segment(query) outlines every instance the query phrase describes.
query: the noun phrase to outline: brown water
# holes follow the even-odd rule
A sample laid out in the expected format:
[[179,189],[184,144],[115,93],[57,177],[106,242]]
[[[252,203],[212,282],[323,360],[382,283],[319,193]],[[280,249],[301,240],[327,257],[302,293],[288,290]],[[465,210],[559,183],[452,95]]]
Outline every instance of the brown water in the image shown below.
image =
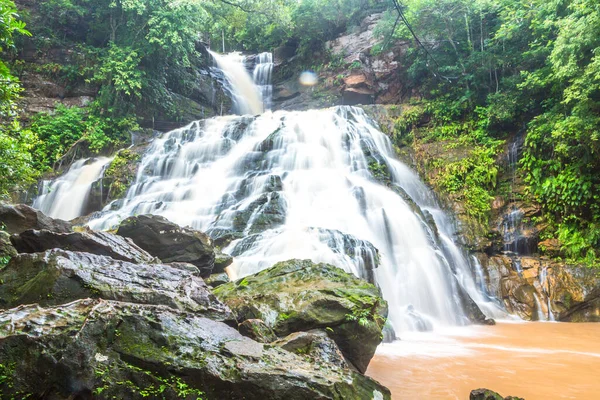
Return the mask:
[[500,323],[495,326],[481,326],[455,329],[441,334],[424,333],[403,335],[402,341],[380,346],[366,373],[391,389],[394,400],[468,399],[471,390],[482,387],[494,390],[505,396],[511,395],[523,397],[527,400],[577,399],[600,399],[600,324],[550,323],[533,322],[525,323]]

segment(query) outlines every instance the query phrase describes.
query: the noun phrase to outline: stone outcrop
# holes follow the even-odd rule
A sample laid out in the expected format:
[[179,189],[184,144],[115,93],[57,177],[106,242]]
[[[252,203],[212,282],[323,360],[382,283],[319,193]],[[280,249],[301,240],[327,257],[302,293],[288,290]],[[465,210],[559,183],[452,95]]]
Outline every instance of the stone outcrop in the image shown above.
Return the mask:
[[42,308],[36,305],[24,306],[0,313],[0,356],[6,377],[0,383],[3,396],[18,398],[50,398],[60,400],[79,398],[122,399],[161,398],[170,400],[185,398],[256,399],[280,399],[293,400],[316,399],[390,399],[390,391],[373,380],[353,371],[332,365],[315,365],[302,357],[277,347],[263,345],[245,337],[229,326],[194,314],[182,313],[168,307],[86,299],[52,308]]
[[155,258],[136,245],[131,239],[105,232],[97,231],[93,231],[85,227],[84,229],[76,232],[60,233],[47,230],[29,230],[12,236],[11,240],[14,246],[19,253],[31,253],[42,252],[52,249],[63,249],[78,252],[83,252],[110,257],[116,260],[120,260],[135,263],[151,263],[155,261]]
[[232,309],[239,321],[250,319],[260,319],[281,338],[295,332],[313,329],[324,329],[335,342],[348,361],[352,363],[359,371],[364,372],[382,338],[382,331],[387,315],[387,304],[381,297],[379,289],[369,283],[328,264],[315,264],[308,260],[292,260],[278,263],[272,267],[250,276],[218,287],[213,292]]
[[38,303],[42,305],[57,305],[89,297],[123,301],[134,303],[166,305],[175,309],[192,312],[217,320],[233,323],[234,319],[229,308],[216,299],[201,278],[195,276],[196,268],[190,265],[187,269],[160,264],[136,264],[87,253],[80,253],[61,250],[49,250],[43,253],[21,254],[12,258],[8,265],[0,273],[0,279],[3,283],[0,287],[0,307],[11,308],[21,304]]
[[326,52],[315,53],[313,62],[326,66],[316,75],[317,83],[313,86],[304,86],[299,79],[304,66],[296,54],[297,48],[289,44],[274,50],[275,67],[274,72],[274,80],[275,84],[273,93],[274,109],[301,110],[329,107],[335,105],[378,104],[398,103],[409,94],[402,82],[401,58],[410,44],[396,41],[394,47],[374,55],[372,49],[382,40],[374,35],[374,29],[384,14],[376,13],[366,17],[356,29],[350,33],[343,33],[337,38],[325,43]]
[[490,295],[502,301],[508,312],[516,314],[527,320],[550,319],[579,322],[600,320],[600,305],[597,299],[600,292],[600,271],[583,267],[570,266],[544,257],[526,256],[495,255],[490,257],[478,252],[477,256],[483,267],[485,283],[488,288]]
[[34,229],[38,230],[43,229],[50,230],[56,232],[64,233],[72,231],[72,227],[70,223],[62,220],[52,218],[45,215],[40,211],[23,204],[14,205],[4,204],[0,204],[0,224],[4,225],[4,230],[11,234],[18,234],[27,230]]
[[209,276],[214,269],[215,253],[211,239],[203,233],[189,228],[183,228],[169,221],[163,217],[151,215],[144,215],[128,218],[122,222],[117,231],[118,235],[130,238],[141,248],[166,263],[175,262],[183,262],[190,263],[198,267],[203,277]]

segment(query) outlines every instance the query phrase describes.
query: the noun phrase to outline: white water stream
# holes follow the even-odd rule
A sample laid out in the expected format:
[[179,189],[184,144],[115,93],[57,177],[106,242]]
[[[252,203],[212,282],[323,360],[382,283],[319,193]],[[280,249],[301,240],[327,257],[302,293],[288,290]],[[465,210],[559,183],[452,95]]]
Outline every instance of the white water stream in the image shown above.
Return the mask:
[[67,173],[53,181],[42,181],[41,195],[35,199],[33,206],[51,217],[66,220],[70,220],[80,216],[84,213],[90,191],[93,183],[100,179],[105,169],[112,160],[112,158],[101,157],[94,159],[84,159],[74,162]]
[[[465,293],[490,317],[505,316],[504,312],[479,289],[468,260],[453,240],[455,233],[451,221],[437,206],[432,194],[413,171],[396,159],[389,140],[359,107],[336,107],[328,109],[299,112],[267,112],[257,116],[226,116],[199,121],[165,134],[153,142],[142,159],[136,179],[121,207],[115,210],[109,205],[100,217],[89,222],[94,229],[110,229],[129,216],[149,213],[161,215],[181,225],[188,225],[209,233],[213,238],[226,244],[224,251],[235,256],[230,274],[240,277],[257,272],[282,260],[298,258],[331,263],[357,275],[376,281],[390,305],[389,317],[395,332],[466,324]],[[234,102],[241,113],[261,114],[266,91],[253,84],[239,57],[225,57],[214,54],[234,93]],[[53,202],[67,202],[77,209],[73,197],[56,196]],[[268,72],[255,70],[254,75],[264,77]],[[268,64],[269,58],[256,66]]]

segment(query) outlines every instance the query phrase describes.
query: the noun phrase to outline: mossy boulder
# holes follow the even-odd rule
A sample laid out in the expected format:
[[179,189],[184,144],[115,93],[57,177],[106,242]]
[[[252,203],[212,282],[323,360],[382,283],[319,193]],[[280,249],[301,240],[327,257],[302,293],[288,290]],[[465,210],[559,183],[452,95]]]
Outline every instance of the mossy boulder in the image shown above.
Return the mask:
[[387,303],[382,299],[380,291],[377,287],[334,266],[322,263],[316,264],[308,260],[292,260],[278,263],[272,267],[258,273],[218,287],[213,292],[232,309],[239,321],[250,319],[261,319],[281,338],[295,332],[322,329],[334,340],[344,355],[359,371],[364,372],[382,338],[382,332],[388,312]]
[[215,298],[201,278],[194,275],[198,272],[197,267],[185,268],[178,264],[174,266],[159,264],[136,264],[87,253],[79,253],[61,250],[51,250],[41,253],[23,254],[13,257],[5,269],[0,272],[0,281],[4,282],[0,287],[0,307],[10,308],[22,304],[39,303],[43,305],[56,305],[88,297],[92,297],[147,304],[160,304],[195,313],[217,320],[235,324],[233,315],[228,307]]
[[208,277],[213,271],[215,259],[215,251],[211,239],[205,234],[194,229],[181,227],[163,217],[154,215],[142,215],[128,218],[121,223],[117,231],[118,235],[130,238],[141,248],[166,263],[175,262],[183,262],[190,263],[199,268],[202,277]]
[[0,356],[4,377],[0,382],[1,398],[96,399],[213,399],[250,400],[277,399],[294,400],[317,399],[391,399],[390,392],[375,381],[356,372],[333,365],[314,365],[302,357],[274,346],[266,346],[243,336],[232,327],[192,314],[180,312],[165,306],[144,305],[101,300],[84,299],[54,308],[42,308],[35,304],[0,312]]

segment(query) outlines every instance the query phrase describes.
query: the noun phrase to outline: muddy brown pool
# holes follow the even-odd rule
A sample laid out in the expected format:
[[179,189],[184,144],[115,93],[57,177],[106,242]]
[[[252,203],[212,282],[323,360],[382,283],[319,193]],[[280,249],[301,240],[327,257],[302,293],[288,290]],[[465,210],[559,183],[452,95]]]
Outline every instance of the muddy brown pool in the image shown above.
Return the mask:
[[575,399],[600,399],[600,323],[581,323],[500,322],[494,326],[481,326],[450,329],[444,332],[403,334],[401,341],[380,346],[366,373],[391,389],[394,400],[409,399],[468,399],[471,389],[483,387],[499,392],[503,396],[513,395],[523,397],[528,400]]

